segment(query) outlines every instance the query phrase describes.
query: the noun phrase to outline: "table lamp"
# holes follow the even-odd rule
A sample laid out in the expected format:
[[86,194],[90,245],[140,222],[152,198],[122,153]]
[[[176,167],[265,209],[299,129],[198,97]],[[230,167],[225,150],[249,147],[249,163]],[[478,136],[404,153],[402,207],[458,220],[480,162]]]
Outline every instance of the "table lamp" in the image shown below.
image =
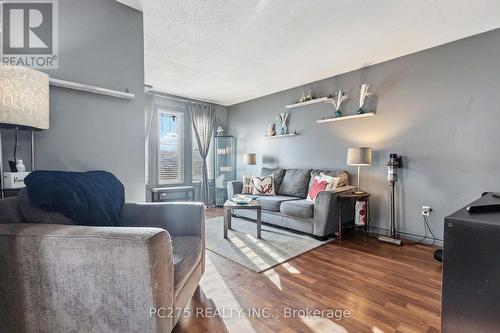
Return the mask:
[[360,147],[356,148],[349,148],[347,156],[347,165],[358,166],[357,181],[357,189],[354,194],[364,194],[365,192],[360,190],[360,166],[370,166],[372,163],[372,153],[371,148],[367,147]]
[[[38,130],[49,129],[49,75],[26,67],[22,67],[5,65],[0,65],[0,128],[15,128],[16,132],[16,140],[15,155],[17,150],[18,134],[19,129],[32,131],[32,170],[34,163],[34,138],[33,131]],[[3,166],[1,146],[1,132],[0,134],[0,191],[3,196]]]
[[243,161],[245,166],[253,166],[257,164],[256,161],[256,154],[254,153],[248,153],[243,155]]

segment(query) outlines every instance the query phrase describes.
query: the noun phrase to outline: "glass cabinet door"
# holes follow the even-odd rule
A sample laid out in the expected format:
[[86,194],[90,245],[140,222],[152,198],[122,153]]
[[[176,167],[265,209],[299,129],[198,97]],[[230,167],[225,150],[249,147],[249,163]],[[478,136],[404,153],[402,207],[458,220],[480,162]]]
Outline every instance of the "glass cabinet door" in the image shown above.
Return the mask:
[[227,199],[227,182],[230,181],[236,180],[236,139],[232,136],[215,136],[215,165],[214,169],[215,181],[215,200],[216,206],[223,206],[223,205]]

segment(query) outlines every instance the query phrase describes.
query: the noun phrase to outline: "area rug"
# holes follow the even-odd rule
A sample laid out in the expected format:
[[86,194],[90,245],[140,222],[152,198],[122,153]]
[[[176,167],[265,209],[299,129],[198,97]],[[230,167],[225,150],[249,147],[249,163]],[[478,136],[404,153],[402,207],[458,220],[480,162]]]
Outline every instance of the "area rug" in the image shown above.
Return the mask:
[[324,244],[330,241],[319,241],[309,236],[298,234],[281,229],[274,228],[266,225],[262,225],[262,239],[256,239],[256,222],[239,218],[232,218],[232,229],[228,231],[228,239],[223,239],[223,216],[206,220],[206,248],[211,251],[256,272],[262,272],[284,262]]

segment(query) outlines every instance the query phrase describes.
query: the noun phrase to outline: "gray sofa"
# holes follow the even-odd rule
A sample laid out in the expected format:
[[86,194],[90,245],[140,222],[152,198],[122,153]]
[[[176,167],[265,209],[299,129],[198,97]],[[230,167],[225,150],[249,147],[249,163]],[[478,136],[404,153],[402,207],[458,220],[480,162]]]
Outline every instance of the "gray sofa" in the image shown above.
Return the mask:
[[0,200],[0,332],[170,332],[182,314],[181,309],[188,304],[199,283],[205,268],[204,209],[202,204],[190,203],[125,204],[120,227],[89,227],[83,226],[27,223],[20,209],[17,197]]
[[[262,222],[298,231],[322,238],[330,237],[338,228],[338,192],[352,190],[354,186],[349,186],[349,176],[347,172],[342,170],[322,170],[300,169],[262,168],[261,176],[274,175],[276,196],[259,196],[258,200],[262,207]],[[315,177],[321,173],[341,178],[339,185],[335,192],[326,191],[320,192],[314,203],[306,200],[309,191]],[[232,198],[235,194],[241,193],[243,185],[242,181],[228,182],[228,197]],[[237,210],[236,215],[256,220],[256,212],[252,210]],[[346,213],[342,222],[347,222],[353,218]],[[345,204],[352,205],[349,201]]]

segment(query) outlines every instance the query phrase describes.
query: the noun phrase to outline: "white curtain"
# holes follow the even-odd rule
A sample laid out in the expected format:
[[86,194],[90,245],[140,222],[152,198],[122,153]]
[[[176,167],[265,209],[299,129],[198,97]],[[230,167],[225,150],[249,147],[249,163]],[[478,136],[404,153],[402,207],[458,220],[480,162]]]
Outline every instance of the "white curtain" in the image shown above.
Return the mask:
[[202,168],[202,177],[200,194],[202,200],[206,206],[210,206],[212,203],[210,199],[207,159],[215,127],[215,108],[213,105],[209,105],[196,103],[189,103],[189,112],[200,155],[203,161]]
[[145,117],[145,176],[146,186],[149,187],[152,185],[152,178],[154,171],[152,168],[152,164],[150,160],[153,156],[152,155],[151,142],[153,138],[154,133],[152,133],[153,124],[155,116],[154,115],[154,110],[153,95],[149,94],[146,94]]

